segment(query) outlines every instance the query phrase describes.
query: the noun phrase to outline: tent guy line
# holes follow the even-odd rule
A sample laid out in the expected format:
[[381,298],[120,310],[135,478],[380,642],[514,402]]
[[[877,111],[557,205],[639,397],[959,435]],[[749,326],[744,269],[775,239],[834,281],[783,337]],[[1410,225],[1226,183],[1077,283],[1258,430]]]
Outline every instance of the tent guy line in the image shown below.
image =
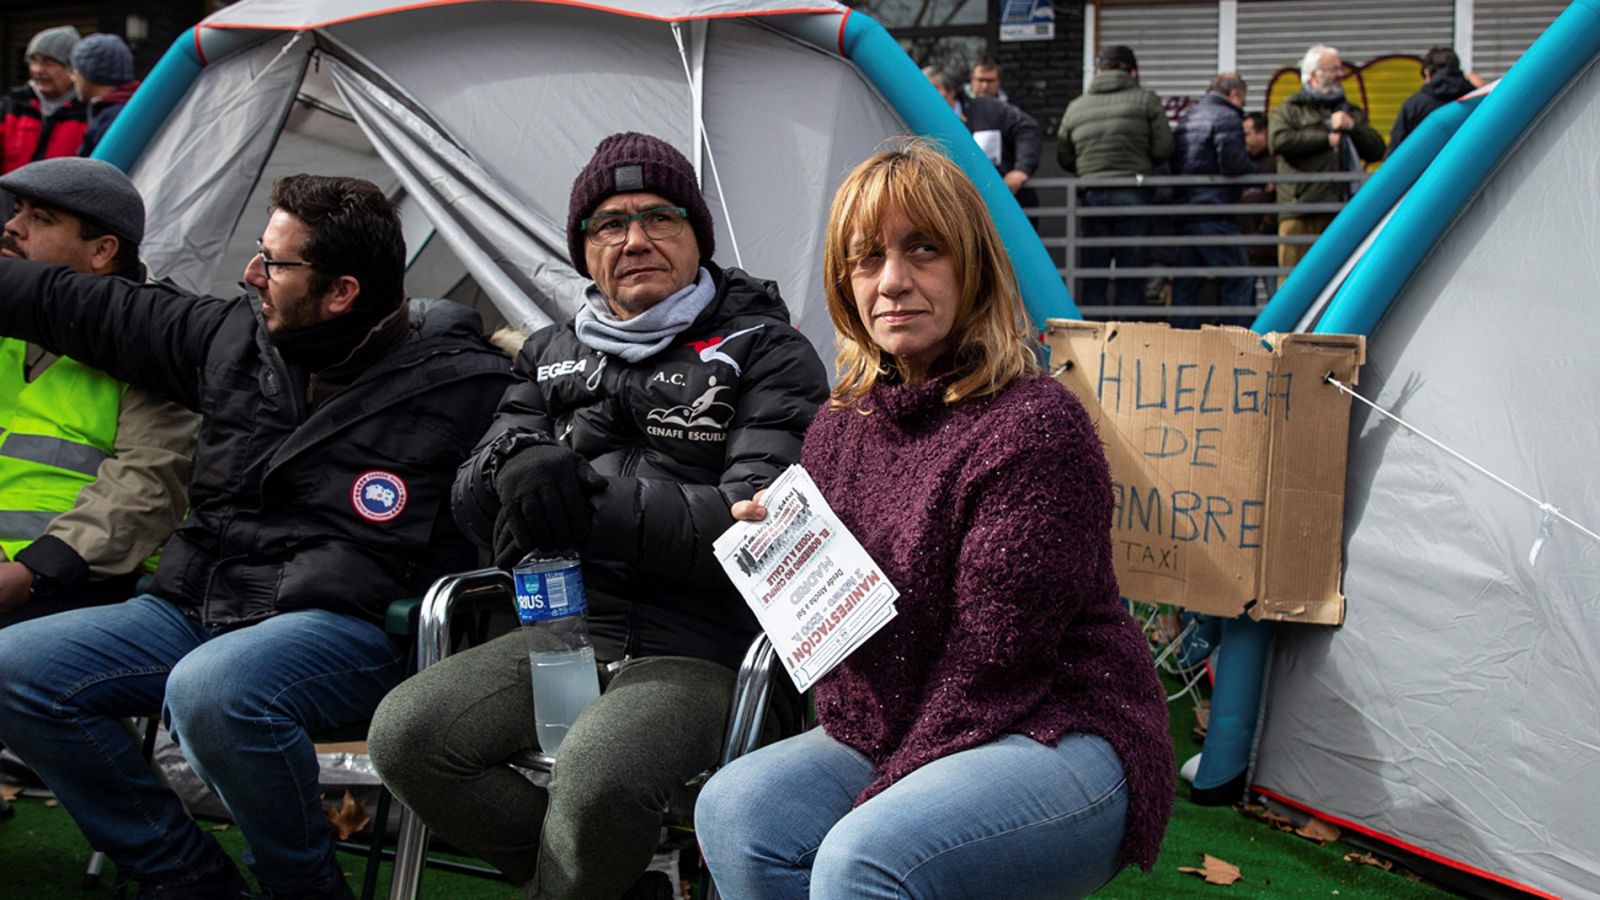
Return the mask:
[[1529,563],[1534,566],[1539,551],[1552,526],[1552,522],[1557,519],[1568,524],[1593,541],[1600,544],[1600,535],[1570,518],[1549,502],[1536,497],[1521,489],[1412,425],[1393,413],[1364,397],[1328,373],[1323,381],[1331,385],[1412,433],[1535,505],[1545,514],[1539,536],[1530,550]]

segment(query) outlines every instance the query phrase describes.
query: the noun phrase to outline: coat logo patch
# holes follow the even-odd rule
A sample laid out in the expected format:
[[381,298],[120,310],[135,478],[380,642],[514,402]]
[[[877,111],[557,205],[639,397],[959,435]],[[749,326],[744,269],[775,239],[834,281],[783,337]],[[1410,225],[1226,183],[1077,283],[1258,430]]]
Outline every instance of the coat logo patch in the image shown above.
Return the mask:
[[709,385],[705,391],[688,404],[648,410],[646,431],[650,435],[681,440],[720,442],[726,440],[726,433],[736,412],[732,405],[720,399],[719,395],[732,389],[731,385],[718,385],[715,376],[708,378]]
[[369,521],[378,522],[387,522],[398,516],[405,506],[407,494],[405,483],[399,476],[384,471],[374,470],[360,475],[353,484],[351,495],[353,505],[358,514]]
[[715,361],[722,362],[732,367],[736,376],[742,376],[742,368],[735,359],[722,351],[722,345],[739,337],[761,330],[765,325],[758,325],[739,330],[725,336],[717,336],[701,341],[691,341],[687,345],[696,351],[701,361],[706,364]]

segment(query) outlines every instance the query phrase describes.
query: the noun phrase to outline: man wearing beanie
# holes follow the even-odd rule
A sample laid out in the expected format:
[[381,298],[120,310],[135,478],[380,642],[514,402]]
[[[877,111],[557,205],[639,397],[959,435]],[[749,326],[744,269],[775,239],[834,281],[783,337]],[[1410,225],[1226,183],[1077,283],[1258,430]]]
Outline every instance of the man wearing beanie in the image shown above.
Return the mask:
[[[182,406],[124,384],[99,371],[15,337],[0,339],[0,560],[0,627],[69,609],[121,601],[130,596],[139,575],[154,568],[154,555],[181,519],[187,503],[185,491],[198,419]],[[138,250],[144,227],[143,201],[128,177],[109,163],[70,157],[30,163],[0,178],[0,188],[16,197],[17,210],[0,235],[0,257],[62,265],[84,274],[142,279]]]
[[655,851],[666,798],[717,761],[736,668],[759,626],[712,556],[712,541],[733,523],[728,510],[798,460],[803,432],[827,393],[825,372],[813,348],[792,326],[776,285],[712,262],[715,227],[688,160],[659,138],[626,132],[606,138],[573,183],[567,232],[572,264],[595,283],[574,320],[535,332],[516,359],[517,381],[502,400],[494,426],[457,478],[454,506],[459,523],[508,568],[530,551],[580,556],[602,695],[586,707],[563,739],[548,791],[532,785],[504,762],[537,747],[526,639],[516,632],[450,657],[401,685],[381,704],[369,734],[369,753],[387,785],[441,837],[491,862],[535,898],[652,897],[645,869]]
[[406,301],[403,282],[405,252],[398,212],[377,187],[359,179],[295,175],[272,185],[271,212],[243,277],[256,296],[227,299],[187,294],[172,286],[85,275],[31,261],[0,259],[0,333],[39,344],[195,409],[202,416],[189,491],[190,512],[165,544],[149,591],[119,604],[65,612],[0,629],[0,739],[39,774],[86,835],[146,897],[237,900],[244,884],[234,863],[149,767],[121,717],[159,713],[196,774],[223,800],[250,846],[257,883],[273,898],[350,898],[322,810],[312,735],[365,722],[406,666],[382,624],[389,603],[477,560],[449,513],[449,485],[511,379],[505,358],[482,341],[477,314],[444,301]]
[[78,154],[89,157],[140,84],[134,77],[133,54],[120,37],[112,34],[93,34],[79,41],[71,53],[74,87],[79,98],[87,107],[87,127]]
[[30,81],[11,90],[0,101],[0,175],[9,172],[31,161],[76,155],[87,127],[86,108],[74,92],[70,67],[71,53],[80,36],[73,26],[61,26],[39,32],[29,42],[26,52]]

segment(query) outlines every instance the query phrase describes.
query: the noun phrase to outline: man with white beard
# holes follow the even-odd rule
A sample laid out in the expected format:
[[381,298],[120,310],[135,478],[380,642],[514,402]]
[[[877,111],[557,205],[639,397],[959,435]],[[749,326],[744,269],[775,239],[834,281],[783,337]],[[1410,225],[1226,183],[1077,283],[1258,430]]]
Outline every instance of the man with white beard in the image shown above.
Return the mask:
[[[1364,163],[1383,159],[1386,145],[1381,134],[1370,126],[1363,110],[1348,101],[1342,85],[1343,65],[1337,50],[1322,44],[1310,47],[1300,62],[1302,88],[1269,113],[1269,150],[1278,157],[1278,172],[1296,173],[1355,171]],[[1279,203],[1341,202],[1349,197],[1348,183],[1278,183],[1277,196]],[[1332,213],[1304,213],[1291,210],[1280,215],[1279,236],[1318,234],[1325,230],[1332,218]],[[1280,244],[1278,250],[1279,266],[1291,268],[1307,253],[1309,244]]]

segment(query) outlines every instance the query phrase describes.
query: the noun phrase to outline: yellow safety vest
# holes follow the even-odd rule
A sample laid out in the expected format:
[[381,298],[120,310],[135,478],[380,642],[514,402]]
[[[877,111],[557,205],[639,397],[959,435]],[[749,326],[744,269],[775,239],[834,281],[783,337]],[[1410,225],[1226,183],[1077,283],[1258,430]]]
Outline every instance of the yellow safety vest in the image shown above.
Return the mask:
[[127,385],[69,358],[61,356],[32,382],[24,380],[27,344],[21,340],[0,337],[0,546],[9,558],[44,534],[49,522],[72,507],[81,488],[96,479],[100,463],[114,452],[120,407]]

